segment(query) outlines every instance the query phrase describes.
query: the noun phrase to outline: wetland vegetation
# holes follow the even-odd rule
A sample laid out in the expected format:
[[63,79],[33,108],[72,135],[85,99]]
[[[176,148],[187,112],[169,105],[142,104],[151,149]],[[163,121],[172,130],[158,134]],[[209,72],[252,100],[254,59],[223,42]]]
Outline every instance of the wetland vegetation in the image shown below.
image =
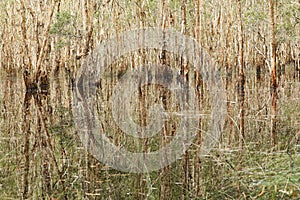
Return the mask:
[[[0,0],[0,7],[0,199],[300,199],[300,193],[300,4],[298,0],[191,0],[47,0],[43,1],[31,0]],[[158,171],[141,174],[120,172],[95,159],[83,146],[77,132],[73,116],[72,105],[74,82],[84,60],[97,45],[126,30],[142,28],[147,27],[160,27],[164,29],[170,28],[195,38],[216,63],[226,90],[226,102],[227,114],[218,144],[205,156],[197,156],[202,142],[201,137],[209,123],[209,119],[205,117],[199,121],[199,130],[197,136],[190,149],[177,161]],[[101,106],[101,102],[108,103],[113,89],[122,75],[141,64],[157,61],[178,67],[179,73],[195,76],[196,93],[203,113],[211,112],[209,87],[199,73],[189,71],[182,58],[174,56],[169,52],[141,50],[129,54],[118,60],[109,67],[98,87],[99,101],[98,112],[104,119],[107,135],[114,144],[128,148],[132,151],[148,151],[170,142],[167,136],[172,135],[178,121],[176,118],[166,125],[160,136],[150,140],[136,139],[125,135],[113,122],[110,106]],[[145,87],[140,91],[139,98],[135,99],[138,108],[132,114],[136,122],[146,125],[148,120],[147,102],[163,99],[161,103],[165,109],[176,110],[176,104],[168,98],[169,92]]]

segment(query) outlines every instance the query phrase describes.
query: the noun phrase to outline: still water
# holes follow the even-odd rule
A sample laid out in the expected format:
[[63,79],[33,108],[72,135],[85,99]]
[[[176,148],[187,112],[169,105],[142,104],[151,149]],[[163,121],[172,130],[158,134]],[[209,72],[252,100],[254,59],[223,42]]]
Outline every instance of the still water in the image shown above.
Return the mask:
[[[70,80],[61,72],[57,77],[51,77],[49,90],[37,93],[35,92],[26,92],[23,77],[19,75],[13,76],[1,76],[0,81],[0,159],[0,196],[7,197],[15,197],[30,198],[55,196],[64,195],[65,186],[66,182],[73,187],[78,184],[77,180],[82,172],[81,167],[76,167],[86,158],[85,153],[81,147],[76,134],[71,115],[72,115],[71,98],[72,94]],[[72,157],[76,151],[80,151],[74,160]]]
[[[201,194],[210,196],[212,200],[227,193],[237,197],[240,193],[236,188],[241,186],[235,185],[241,181],[250,195],[257,195],[265,188],[272,184],[271,193],[275,185],[283,191],[287,187],[291,188],[288,192],[288,197],[297,196],[299,189],[299,166],[300,161],[299,146],[299,84],[291,84],[290,88],[280,91],[278,118],[278,136],[281,140],[275,152],[267,152],[264,137],[268,137],[268,131],[269,123],[265,109],[258,112],[254,104],[249,104],[247,121],[249,138],[253,136],[242,157],[234,147],[220,149],[216,154],[201,160],[191,154],[187,157],[157,172],[146,174],[137,174],[123,173],[97,161],[83,146],[75,128],[72,110],[72,86],[69,75],[63,69],[57,74],[51,75],[49,89],[38,93],[26,91],[22,75],[8,76],[0,75],[0,199],[158,199],[167,199],[172,195],[176,200],[183,195],[191,195],[195,200]],[[131,144],[141,144],[130,138],[125,139],[122,135],[115,137],[115,130],[108,134],[116,143],[121,143],[125,147],[136,147]],[[255,94],[260,98],[253,98],[254,101],[268,95],[268,90],[264,89],[265,95],[260,93]],[[145,142],[155,149],[158,143],[149,140]],[[176,119],[169,126],[176,127]],[[107,129],[117,129],[112,126],[106,126]],[[240,170],[236,167],[239,163],[240,162]],[[106,84],[112,84],[111,80]],[[278,197],[283,195],[280,192]],[[103,95],[104,100],[107,95]]]

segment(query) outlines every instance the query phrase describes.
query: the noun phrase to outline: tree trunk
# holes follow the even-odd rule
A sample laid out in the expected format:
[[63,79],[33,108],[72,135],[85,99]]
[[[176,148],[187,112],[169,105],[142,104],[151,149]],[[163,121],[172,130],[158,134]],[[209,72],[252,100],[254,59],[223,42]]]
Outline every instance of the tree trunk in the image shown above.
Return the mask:
[[275,26],[274,7],[274,0],[269,0],[270,18],[270,50],[271,54],[270,57],[271,63],[270,61],[271,69],[271,80],[270,84],[271,94],[271,98],[272,102],[271,107],[271,141],[272,145],[275,145],[276,141],[276,125],[277,105],[277,89],[276,70],[276,50],[275,31]]
[[244,135],[244,120],[245,112],[244,107],[245,95],[245,91],[244,87],[245,83],[244,68],[244,46],[243,27],[242,18],[241,1],[237,0],[237,5],[238,13],[237,11],[238,25],[238,55],[238,92],[239,112],[239,149],[243,149]]

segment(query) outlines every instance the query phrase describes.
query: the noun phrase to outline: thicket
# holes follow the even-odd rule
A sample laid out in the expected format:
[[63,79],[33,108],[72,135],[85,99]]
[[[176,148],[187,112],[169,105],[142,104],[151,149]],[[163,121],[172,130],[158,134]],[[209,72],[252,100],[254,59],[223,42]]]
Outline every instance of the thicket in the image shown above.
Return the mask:
[[[261,199],[298,199],[300,191],[300,148],[299,144],[300,126],[300,3],[295,0],[227,0],[215,1],[197,0],[193,1],[181,0],[141,0],[131,1],[65,0],[25,1],[1,0],[0,5],[0,112],[0,199],[22,198],[27,199],[80,199],[84,198],[99,199]],[[147,174],[127,174],[116,171],[95,160],[82,146],[76,132],[72,118],[72,86],[77,72],[85,58],[97,45],[115,34],[119,34],[126,30],[144,27],[154,27],[171,28],[195,38],[217,63],[226,88],[227,98],[227,117],[219,146],[214,149],[209,156],[199,158],[196,154],[199,140],[182,159],[159,171]],[[201,82],[199,92],[203,105],[208,105],[209,97],[205,83]],[[126,61],[131,66],[141,63],[146,52],[141,52]],[[112,67],[112,73],[118,73],[118,68],[123,63],[118,63]],[[117,144],[122,138],[117,135],[112,138]]]

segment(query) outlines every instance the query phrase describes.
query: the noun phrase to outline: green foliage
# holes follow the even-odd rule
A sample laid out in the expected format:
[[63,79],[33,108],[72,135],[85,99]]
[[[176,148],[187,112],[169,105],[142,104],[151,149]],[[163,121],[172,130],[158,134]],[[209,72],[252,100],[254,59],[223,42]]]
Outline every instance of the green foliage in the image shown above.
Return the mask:
[[257,10],[260,8],[255,7],[253,8],[247,9],[244,14],[243,19],[244,23],[249,26],[253,27],[257,25],[263,21],[267,19],[267,13],[265,13],[261,11]]
[[56,43],[55,44],[55,49],[59,50],[60,49],[61,49],[67,45],[67,42],[64,40],[60,40]]
[[76,16],[71,15],[70,13],[66,11],[62,11],[62,12],[57,13],[55,23],[51,25],[50,32],[50,34],[54,34],[64,36],[74,36],[74,27],[72,26],[75,20],[76,20]]
[[[2,0],[0,3],[0,20],[1,24],[6,24],[6,22],[9,16],[8,15],[7,9],[8,10],[10,6],[10,5],[14,3],[14,1],[6,0]],[[2,31],[0,29],[0,35]]]
[[299,3],[291,1],[292,2],[282,2],[279,4],[276,31],[277,34],[280,42],[283,42],[287,40],[293,40],[299,37],[299,31],[297,33],[297,29],[299,30],[300,26],[299,19],[300,7]]

